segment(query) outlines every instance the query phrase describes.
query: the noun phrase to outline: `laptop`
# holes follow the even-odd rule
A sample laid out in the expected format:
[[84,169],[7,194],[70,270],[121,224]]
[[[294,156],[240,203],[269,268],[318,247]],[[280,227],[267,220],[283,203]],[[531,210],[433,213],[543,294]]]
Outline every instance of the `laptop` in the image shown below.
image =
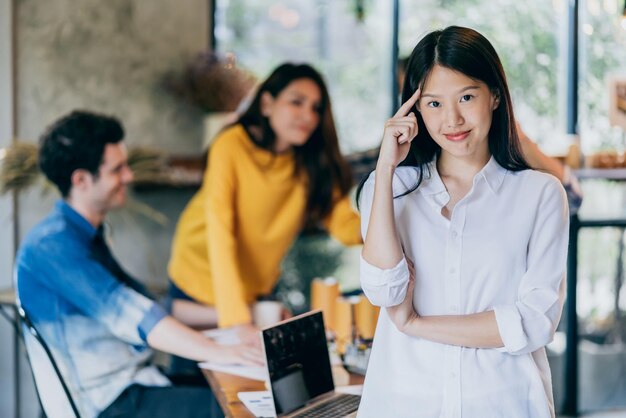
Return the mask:
[[361,396],[336,393],[334,386],[322,311],[313,311],[295,317],[262,330],[262,337],[272,395],[277,416],[293,418],[298,417],[330,417],[335,418],[349,415],[358,409]]

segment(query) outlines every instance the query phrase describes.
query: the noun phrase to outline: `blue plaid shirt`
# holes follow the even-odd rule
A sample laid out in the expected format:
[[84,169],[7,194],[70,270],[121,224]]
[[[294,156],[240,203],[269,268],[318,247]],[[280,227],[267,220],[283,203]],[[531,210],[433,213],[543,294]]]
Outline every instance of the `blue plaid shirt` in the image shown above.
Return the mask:
[[[18,301],[26,311],[53,353],[83,417],[95,417],[118,397],[125,388],[134,383],[153,386],[163,386],[171,384],[150,361],[152,353],[146,342],[147,336],[155,325],[166,315],[165,311],[149,297],[144,287],[121,270],[102,241],[102,231],[95,228],[64,201],[59,201],[50,215],[36,226],[25,238],[17,255],[15,276]],[[117,269],[111,268],[111,262]]]

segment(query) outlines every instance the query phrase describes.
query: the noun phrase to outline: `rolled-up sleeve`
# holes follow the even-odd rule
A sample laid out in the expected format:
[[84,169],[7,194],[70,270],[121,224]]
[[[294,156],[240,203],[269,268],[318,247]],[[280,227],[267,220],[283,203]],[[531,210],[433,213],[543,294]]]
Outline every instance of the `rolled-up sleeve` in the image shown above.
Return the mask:
[[395,267],[388,269],[381,269],[370,264],[361,256],[360,261],[360,273],[361,285],[364,293],[373,305],[383,307],[395,306],[401,303],[405,299],[409,278],[409,272],[407,263],[404,256]]
[[[409,272],[407,262],[404,255],[396,266],[388,269],[382,269],[372,265],[365,260],[361,254],[360,261],[360,281],[363,292],[373,305],[383,307],[395,306],[401,303],[405,297],[409,280]],[[363,239],[365,241],[370,216],[373,197],[374,181],[374,173],[372,173],[364,185],[361,192],[359,206],[361,213],[361,231]]]
[[137,328],[141,339],[147,342],[147,338],[152,330],[167,314],[163,307],[153,302],[151,308],[147,311]]
[[528,247],[526,272],[519,283],[517,303],[494,306],[496,321],[504,346],[502,350],[517,355],[531,353],[551,342],[560,319],[565,296],[565,273],[569,228],[569,219],[567,198],[562,187],[556,180],[546,186],[542,193]]

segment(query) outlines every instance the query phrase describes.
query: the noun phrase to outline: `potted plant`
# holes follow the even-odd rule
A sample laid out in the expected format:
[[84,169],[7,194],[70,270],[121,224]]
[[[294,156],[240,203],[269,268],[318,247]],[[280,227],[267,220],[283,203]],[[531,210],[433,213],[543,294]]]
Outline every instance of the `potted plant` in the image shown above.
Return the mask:
[[204,124],[205,130],[203,148],[208,147],[218,132],[226,125],[236,120],[236,110],[254,86],[257,79],[250,73],[237,66],[236,59],[233,53],[221,54],[210,51],[199,53],[181,72],[167,74],[165,78],[165,86],[168,91],[190,104],[199,108],[206,113]]

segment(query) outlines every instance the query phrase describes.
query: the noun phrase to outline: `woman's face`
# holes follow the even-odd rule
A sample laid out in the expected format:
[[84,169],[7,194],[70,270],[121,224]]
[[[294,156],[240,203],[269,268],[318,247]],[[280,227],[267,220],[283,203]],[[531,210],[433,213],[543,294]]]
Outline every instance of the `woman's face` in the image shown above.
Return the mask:
[[275,151],[279,153],[287,151],[294,146],[300,146],[306,143],[320,122],[321,91],[315,82],[306,78],[293,80],[274,98],[267,92],[263,92],[261,103],[263,116],[268,117],[270,125],[276,136],[276,147]]
[[432,138],[442,149],[442,154],[447,153],[457,158],[482,160],[489,155],[488,142],[488,135],[492,121],[493,111],[497,108],[499,101],[485,83],[471,79],[462,73],[436,65],[427,79],[420,96],[418,108],[422,116],[427,129]]

